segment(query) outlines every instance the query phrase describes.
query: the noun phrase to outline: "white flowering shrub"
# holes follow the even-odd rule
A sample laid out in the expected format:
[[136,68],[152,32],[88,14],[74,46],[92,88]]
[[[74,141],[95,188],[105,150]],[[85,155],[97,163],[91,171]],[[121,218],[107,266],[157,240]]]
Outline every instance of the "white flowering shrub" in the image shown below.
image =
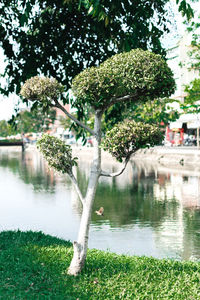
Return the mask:
[[164,136],[159,127],[155,125],[148,124],[141,122],[136,122],[132,120],[128,120],[114,126],[111,130],[107,132],[102,144],[103,149],[111,153],[111,155],[121,162],[125,158],[131,153],[133,153],[142,148],[152,147],[161,143],[164,137]]
[[131,101],[146,101],[161,97],[161,98],[170,96],[174,92],[175,86],[175,82],[173,78],[173,74],[167,64],[160,55],[155,54],[149,51],[145,51],[141,49],[134,49],[129,52],[117,54],[106,60],[97,67],[87,68],[75,77],[72,81],[72,89],[73,93],[76,97],[75,105],[90,104],[95,109],[103,109],[111,105],[114,97],[122,97],[126,95],[134,96]]
[[22,87],[20,93],[25,99],[32,101],[36,101],[42,102],[43,106],[48,106],[52,101],[58,99],[60,96],[64,91],[64,87],[54,78],[42,77],[36,76],[27,80]]
[[72,174],[72,167],[78,164],[76,163],[77,158],[72,158],[72,150],[70,145],[66,145],[63,141],[55,137],[51,136],[47,134],[44,134],[37,142],[37,146],[44,156],[48,163],[50,167],[52,167],[58,171],[63,173]]

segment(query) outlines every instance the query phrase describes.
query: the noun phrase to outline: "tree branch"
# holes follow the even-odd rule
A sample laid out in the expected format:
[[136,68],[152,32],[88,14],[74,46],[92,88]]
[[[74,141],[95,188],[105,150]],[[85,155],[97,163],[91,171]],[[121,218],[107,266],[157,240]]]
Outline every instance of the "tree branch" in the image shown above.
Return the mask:
[[113,173],[104,172],[102,169],[100,176],[111,177],[116,177],[122,174],[124,171],[129,161],[131,156],[135,151],[130,151],[132,152],[128,152],[130,153],[126,156],[123,167],[120,171]]
[[90,134],[94,136],[95,134],[93,130],[81,122],[69,113],[57,100],[55,100],[55,104],[54,106],[60,109],[71,119],[80,126],[89,132],[90,132]]
[[73,173],[72,172],[67,174],[69,175],[72,182],[75,188],[80,200],[81,200],[83,207],[85,204],[85,200],[82,194],[82,193],[79,188],[78,183]]
[[120,97],[112,97],[110,100],[108,105],[106,106],[105,104],[104,109],[104,110],[109,108],[111,106],[116,103],[130,100],[137,97],[139,95],[136,93],[133,95],[127,95]]

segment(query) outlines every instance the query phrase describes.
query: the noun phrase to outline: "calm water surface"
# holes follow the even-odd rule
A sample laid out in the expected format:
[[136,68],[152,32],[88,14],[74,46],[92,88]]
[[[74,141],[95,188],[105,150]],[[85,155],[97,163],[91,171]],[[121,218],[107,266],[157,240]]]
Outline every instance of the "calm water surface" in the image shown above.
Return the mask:
[[[116,178],[102,178],[100,181],[94,206],[94,211],[103,205],[105,214],[102,218],[93,213],[88,247],[101,249],[119,253],[154,256],[160,258],[164,257],[188,260],[200,260],[200,171],[187,170],[180,166],[180,170],[139,162],[129,164],[124,174]],[[35,150],[29,150],[22,154],[20,150],[2,149],[0,151],[0,230],[37,230],[72,241],[76,239],[80,221],[81,206],[73,187],[67,176],[59,175],[49,169],[44,161]],[[88,180],[89,166],[87,159],[81,159],[80,168],[76,170],[77,176],[83,193]],[[118,166],[106,161],[104,168],[116,171]]]

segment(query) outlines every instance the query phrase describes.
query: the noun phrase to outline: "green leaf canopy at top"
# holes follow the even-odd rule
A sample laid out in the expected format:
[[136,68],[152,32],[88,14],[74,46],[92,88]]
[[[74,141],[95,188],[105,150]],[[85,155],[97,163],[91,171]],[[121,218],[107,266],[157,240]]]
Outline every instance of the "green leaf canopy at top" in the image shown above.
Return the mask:
[[[160,55],[157,55],[149,51],[145,51],[140,49],[136,49],[126,53],[116,54],[97,67],[92,67],[85,70],[75,77],[72,83],[72,91],[76,98],[74,105],[77,106],[85,104],[89,104],[95,109],[100,109],[104,110],[109,107],[114,103],[126,100],[141,101],[152,100],[159,97],[161,98],[170,96],[174,92],[175,84],[172,72]],[[123,99],[119,98],[127,97]]]

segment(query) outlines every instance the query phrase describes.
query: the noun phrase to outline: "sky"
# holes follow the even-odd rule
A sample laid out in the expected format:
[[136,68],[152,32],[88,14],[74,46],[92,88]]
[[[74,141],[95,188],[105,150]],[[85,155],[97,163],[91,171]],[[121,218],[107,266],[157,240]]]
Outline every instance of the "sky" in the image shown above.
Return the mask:
[[[19,99],[20,98],[15,95],[12,95],[7,98],[8,97],[3,97],[0,93],[0,120],[9,120],[15,112],[14,109],[18,103]],[[182,34],[185,28],[182,24],[183,18],[182,20],[181,14],[177,14],[177,12],[174,14],[178,17],[176,18],[177,22],[177,31],[181,34]],[[171,33],[163,39],[163,44],[165,48],[172,46],[169,44],[174,43],[173,32]],[[5,67],[4,57],[2,49],[0,47],[0,73],[3,73],[3,71]],[[24,103],[23,105],[21,102],[20,107],[24,107]],[[195,7],[199,6],[199,3],[196,3]],[[174,0],[171,1],[174,2]]]
[[[0,94],[0,120],[9,120],[14,112],[15,105],[16,105],[18,101],[18,97],[16,95],[12,95],[7,98],[8,97],[2,97],[4,96]],[[0,47],[0,74],[2,74],[5,67],[3,51]],[[3,82],[2,78],[1,80],[1,84]]]

